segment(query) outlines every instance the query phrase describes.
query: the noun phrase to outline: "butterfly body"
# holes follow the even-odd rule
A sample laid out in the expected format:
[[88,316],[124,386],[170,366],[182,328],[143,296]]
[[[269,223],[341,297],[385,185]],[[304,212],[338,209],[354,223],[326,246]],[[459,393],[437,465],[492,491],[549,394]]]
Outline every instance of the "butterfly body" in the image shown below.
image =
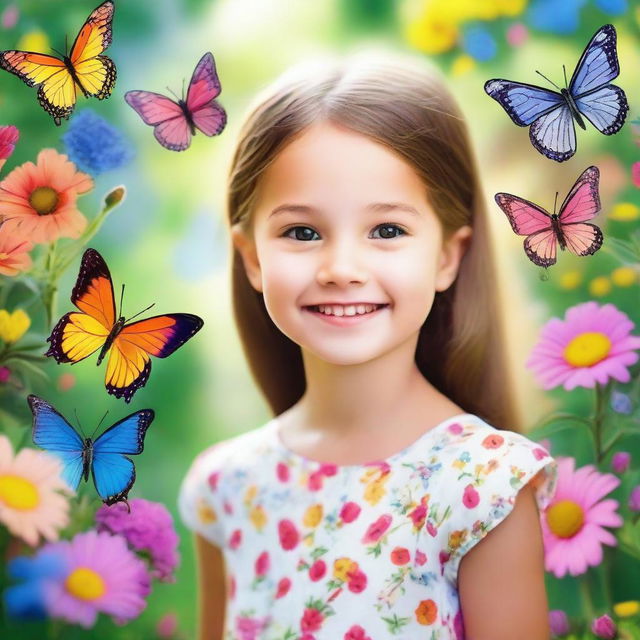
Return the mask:
[[77,87],[86,98],[93,97],[102,100],[110,95],[115,84],[117,72],[115,65],[111,59],[102,54],[112,42],[111,26],[115,8],[112,0],[106,0],[93,11],[87,19],[75,39],[69,55],[64,55],[60,58],[48,54],[16,50],[0,51],[0,68],[18,76],[28,87],[38,86],[37,98],[44,110],[52,116],[56,125],[60,125],[62,117],[68,119],[76,105]]
[[156,415],[150,408],[138,411],[115,423],[94,440],[90,438],[83,438],[51,404],[34,395],[29,395],[27,400],[33,415],[32,438],[35,444],[59,458],[63,466],[62,477],[72,490],[77,490],[81,479],[87,482],[91,473],[98,494],[105,504],[110,505],[120,501],[126,502],[128,494],[136,479],[135,467],[128,455],[137,455],[143,452],[145,433]]
[[529,135],[532,145],[545,156],[558,162],[565,161],[574,155],[577,148],[574,120],[581,129],[586,129],[586,120],[605,135],[616,134],[624,124],[629,108],[624,90],[610,83],[619,75],[620,69],[616,51],[617,34],[613,25],[607,24],[598,30],[587,45],[575,69],[568,86],[558,92],[534,85],[502,79],[492,79],[485,82],[484,91],[499,103],[516,125],[529,128]]
[[556,263],[556,248],[559,244],[561,251],[566,249],[579,256],[593,255],[603,244],[603,236],[601,228],[586,221],[594,217],[600,209],[600,202],[598,190],[599,172],[598,167],[592,166],[585,170],[578,179],[563,202],[558,213],[550,214],[534,203],[509,193],[499,193],[495,195],[495,201],[507,216],[514,232],[519,235],[527,236],[523,243],[526,254],[533,263],[546,268]]
[[154,127],[154,137],[164,147],[173,151],[182,151],[188,148],[197,130],[210,137],[221,133],[226,123],[226,113],[215,99],[222,90],[217,74],[213,55],[209,52],[204,54],[196,66],[189,84],[186,97],[175,101],[168,97],[158,93],[140,90],[129,91],[125,93],[125,100],[138,114],[146,124]]
[[51,346],[44,355],[54,357],[57,362],[76,364],[99,349],[98,364],[108,355],[105,384],[108,393],[129,402],[137,390],[147,383],[151,369],[150,356],[164,358],[170,355],[203,327],[203,320],[194,314],[176,313],[165,314],[127,323],[124,317],[116,314],[113,286],[108,268],[101,255],[95,249],[87,249],[82,257],[79,275],[71,295],[71,301],[80,310],[67,313],[58,322],[47,340]]

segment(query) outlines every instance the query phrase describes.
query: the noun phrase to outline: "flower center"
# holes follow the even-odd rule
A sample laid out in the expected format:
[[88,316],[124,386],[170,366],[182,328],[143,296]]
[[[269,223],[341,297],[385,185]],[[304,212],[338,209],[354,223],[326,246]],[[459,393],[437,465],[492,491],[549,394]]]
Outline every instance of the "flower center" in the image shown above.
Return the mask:
[[598,332],[585,332],[575,337],[566,347],[564,351],[564,357],[567,363],[576,367],[586,367],[594,365],[604,359],[609,353],[611,349],[611,341],[605,334]]
[[29,199],[30,204],[39,215],[47,215],[53,212],[57,206],[59,201],[59,195],[53,188],[46,186],[38,187],[31,193]]
[[13,509],[23,511],[33,510],[40,502],[38,489],[34,484],[20,476],[10,475],[0,475],[0,502]]
[[69,593],[79,599],[87,601],[91,601],[103,596],[106,591],[106,585],[103,579],[98,573],[91,569],[84,567],[78,567],[67,578],[65,582],[65,587]]
[[546,510],[546,517],[548,526],[555,535],[561,538],[570,538],[580,531],[584,522],[584,513],[581,507],[573,501],[567,500],[563,500],[554,504]]

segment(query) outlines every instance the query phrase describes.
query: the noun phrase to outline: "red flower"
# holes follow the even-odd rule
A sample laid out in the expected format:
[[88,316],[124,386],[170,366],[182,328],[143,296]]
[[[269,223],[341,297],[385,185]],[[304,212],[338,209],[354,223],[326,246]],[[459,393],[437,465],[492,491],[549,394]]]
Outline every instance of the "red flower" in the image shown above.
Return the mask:
[[349,581],[347,585],[349,590],[355,593],[360,593],[366,588],[367,584],[367,578],[366,574],[359,569],[354,572],[348,572],[347,575],[349,577]]
[[310,474],[308,480],[308,489],[311,491],[317,491],[321,489],[323,485],[323,480],[324,476],[319,470]]
[[288,577],[284,577],[279,581],[275,598],[278,599],[284,596],[289,592],[291,585],[291,581]]
[[427,556],[422,552],[418,550],[417,549],[415,556],[415,561],[418,566],[421,566],[425,564],[427,560]]
[[300,623],[301,630],[306,632],[317,631],[321,626],[325,616],[319,610],[312,608],[307,608],[305,610]]
[[278,522],[278,529],[280,541],[282,548],[286,550],[291,550],[295,548],[299,542],[300,536],[293,522],[287,518]]
[[365,630],[359,625],[354,625],[344,634],[344,640],[372,640],[368,635],[367,637]]
[[481,443],[484,448],[491,449],[496,449],[500,447],[504,442],[504,437],[498,434],[491,434],[486,437]]
[[395,547],[391,552],[391,560],[393,564],[400,566],[406,564],[410,561],[410,555],[409,551],[405,548],[399,547]]
[[309,569],[309,576],[312,581],[316,581],[321,579],[325,575],[326,571],[326,564],[323,560],[319,559],[314,562],[314,563]]
[[277,477],[280,482],[286,482],[289,480],[290,476],[289,468],[285,463],[279,462],[276,468],[276,473]]
[[378,518],[375,522],[370,525],[361,541],[366,544],[377,542],[380,538],[388,529],[392,521],[392,516],[388,514],[384,514]]
[[264,576],[268,571],[270,567],[270,560],[268,551],[263,551],[258,557],[255,563],[255,572],[257,576]]
[[240,546],[242,539],[242,532],[239,528],[233,531],[233,532],[229,540],[229,547],[234,550]]
[[424,504],[420,504],[414,509],[409,514],[415,528],[419,529],[423,527],[426,518],[427,512],[427,506]]
[[474,508],[478,505],[480,498],[479,494],[471,484],[470,484],[465,487],[463,495],[463,504],[468,508]]
[[209,486],[212,491],[216,491],[217,489],[219,479],[220,475],[220,471],[216,471],[216,472],[211,473],[208,478],[208,482]]
[[318,470],[318,474],[319,473],[325,476],[330,477],[336,475],[337,471],[337,465],[327,463],[323,463]]
[[348,523],[352,522],[357,518],[361,511],[361,507],[356,503],[351,501],[344,504],[340,512],[340,517],[343,522]]

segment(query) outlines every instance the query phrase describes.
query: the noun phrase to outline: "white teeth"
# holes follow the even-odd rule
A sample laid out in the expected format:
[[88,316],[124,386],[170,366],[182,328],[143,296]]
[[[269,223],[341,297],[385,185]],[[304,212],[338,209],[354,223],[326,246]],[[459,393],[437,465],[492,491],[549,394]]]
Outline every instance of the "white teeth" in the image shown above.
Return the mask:
[[343,316],[353,316],[368,313],[376,309],[376,305],[349,305],[345,306],[337,305],[318,305],[317,307],[320,312],[328,315]]

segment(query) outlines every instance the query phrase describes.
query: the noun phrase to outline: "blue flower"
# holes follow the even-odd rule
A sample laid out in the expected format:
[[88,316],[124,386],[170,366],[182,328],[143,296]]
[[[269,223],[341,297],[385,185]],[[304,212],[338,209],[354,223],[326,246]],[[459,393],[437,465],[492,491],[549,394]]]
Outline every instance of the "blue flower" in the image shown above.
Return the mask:
[[4,598],[7,611],[10,617],[23,620],[41,620],[47,618],[47,613],[45,597],[46,584],[48,580],[61,580],[68,572],[65,560],[59,553],[44,549],[33,557],[18,557],[11,560],[8,565],[8,573],[13,578],[24,582],[7,588],[4,593]]
[[69,158],[82,170],[95,176],[106,171],[124,166],[133,158],[134,152],[130,143],[118,130],[90,109],[84,109],[76,114],[72,119],[67,131],[62,137]]
[[599,9],[608,14],[613,15],[620,15],[626,12],[628,7],[627,4],[627,0],[596,0],[595,3]]
[[496,55],[497,49],[496,43],[493,37],[485,27],[476,26],[471,26],[466,29],[463,36],[463,50],[478,61],[486,61],[492,58]]
[[562,3],[555,0],[537,0],[528,7],[527,15],[532,26],[540,30],[560,34],[566,34],[575,32],[579,25],[580,11],[586,0],[562,0]]
[[610,401],[610,405],[613,411],[617,413],[624,414],[631,414],[633,409],[631,400],[628,395],[614,390],[612,393]]

